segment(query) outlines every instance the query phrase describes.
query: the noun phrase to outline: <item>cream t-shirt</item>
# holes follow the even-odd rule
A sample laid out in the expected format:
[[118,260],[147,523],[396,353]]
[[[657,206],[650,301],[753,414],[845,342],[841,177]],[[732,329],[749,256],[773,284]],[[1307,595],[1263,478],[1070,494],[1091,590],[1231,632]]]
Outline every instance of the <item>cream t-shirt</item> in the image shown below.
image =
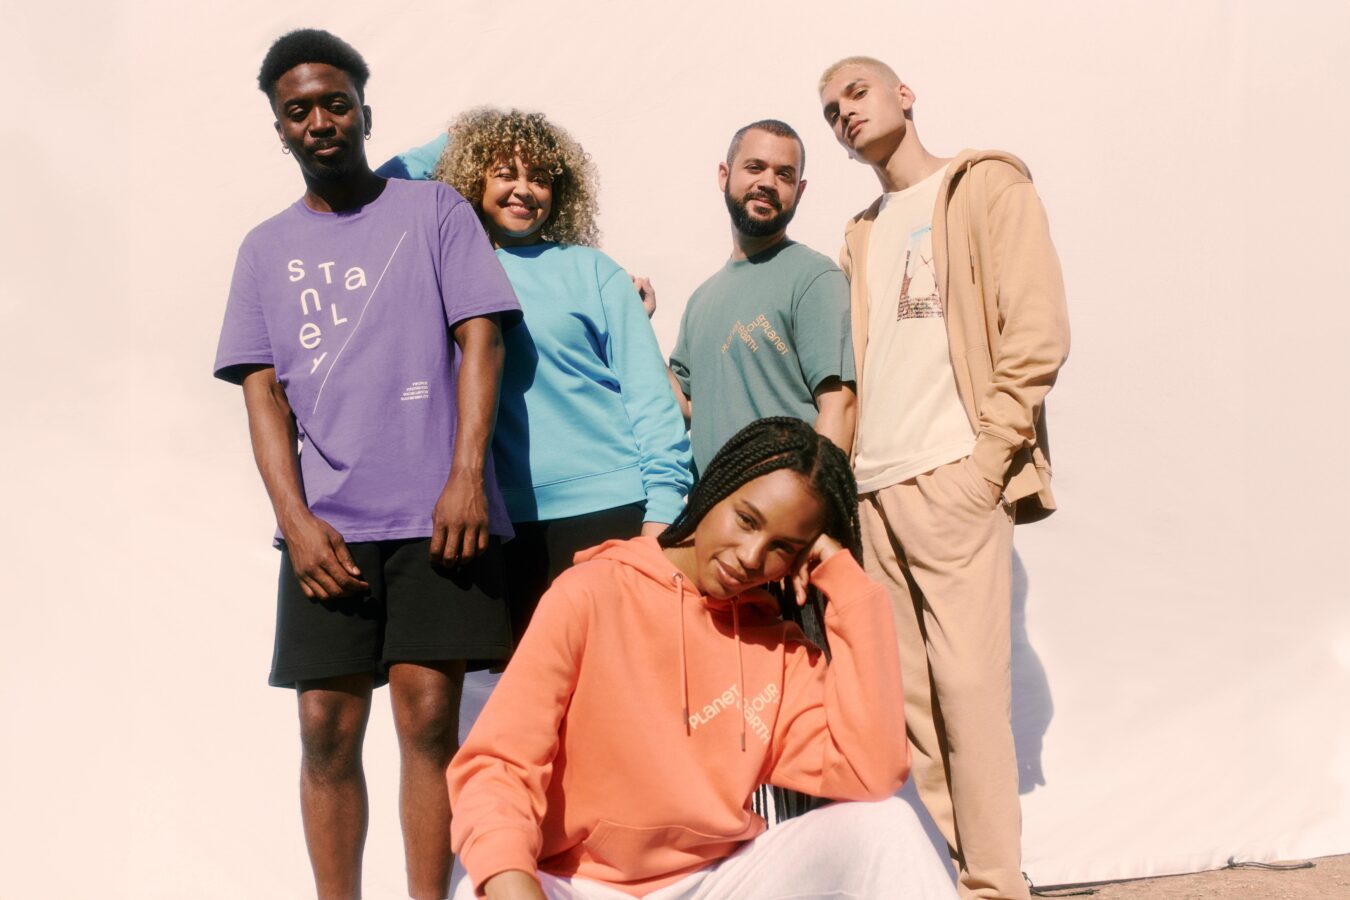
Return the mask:
[[946,173],[946,166],[904,191],[886,193],[870,234],[867,269],[869,316],[864,362],[855,468],[860,493],[878,490],[914,477],[971,454],[975,436],[956,389],[942,304],[938,289],[932,245],[932,216],[939,187]]

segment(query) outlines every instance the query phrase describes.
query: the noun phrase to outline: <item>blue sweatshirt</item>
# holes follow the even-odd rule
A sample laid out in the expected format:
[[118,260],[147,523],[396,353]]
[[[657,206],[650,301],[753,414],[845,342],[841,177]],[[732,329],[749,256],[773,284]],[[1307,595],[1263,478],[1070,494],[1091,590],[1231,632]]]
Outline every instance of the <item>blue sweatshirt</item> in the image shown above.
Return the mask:
[[518,522],[559,519],[646,500],[645,522],[672,523],[692,483],[690,443],[672,392],[656,338],[629,275],[603,253],[588,247],[543,242],[529,246],[496,250],[523,309],[524,321],[504,332],[505,362],[493,451],[498,479],[511,519]]

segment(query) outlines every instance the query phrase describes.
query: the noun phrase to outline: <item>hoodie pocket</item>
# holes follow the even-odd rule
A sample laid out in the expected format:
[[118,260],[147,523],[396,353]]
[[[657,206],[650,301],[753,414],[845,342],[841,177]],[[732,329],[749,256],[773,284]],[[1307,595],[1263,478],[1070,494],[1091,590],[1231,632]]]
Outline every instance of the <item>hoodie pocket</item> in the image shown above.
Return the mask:
[[631,826],[600,819],[582,845],[587,854],[597,862],[623,874],[623,880],[642,880],[685,869],[691,869],[729,855],[744,841],[754,837],[763,829],[759,820],[752,818],[739,833],[720,835],[704,833],[679,825],[666,825],[643,827]]
[[973,389],[978,393],[992,381],[992,366],[990,358],[990,351],[986,345],[982,344],[966,351],[965,358],[967,369],[970,376]]

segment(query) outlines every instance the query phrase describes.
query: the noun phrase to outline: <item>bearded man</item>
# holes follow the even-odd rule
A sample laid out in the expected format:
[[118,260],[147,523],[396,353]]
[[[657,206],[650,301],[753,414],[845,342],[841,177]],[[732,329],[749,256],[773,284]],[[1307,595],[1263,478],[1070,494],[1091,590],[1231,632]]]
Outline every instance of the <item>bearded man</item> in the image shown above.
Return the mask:
[[718,164],[718,180],[731,220],[732,253],[725,266],[696,289],[686,306],[670,366],[681,408],[690,424],[695,466],[701,472],[721,445],[745,424],[763,417],[789,415],[806,421],[848,453],[854,432],[854,360],[850,333],[849,290],[845,276],[829,258],[787,238],[786,231],[804,191],[804,144],[790,125],[768,118],[740,128],[732,139],[724,162]]

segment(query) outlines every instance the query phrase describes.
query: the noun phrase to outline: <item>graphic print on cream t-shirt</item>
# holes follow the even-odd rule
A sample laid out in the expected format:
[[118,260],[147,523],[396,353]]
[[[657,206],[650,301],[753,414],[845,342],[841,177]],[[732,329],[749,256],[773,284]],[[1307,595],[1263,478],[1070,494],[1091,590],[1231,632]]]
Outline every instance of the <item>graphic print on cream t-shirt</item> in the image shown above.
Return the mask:
[[870,234],[868,253],[869,316],[855,468],[860,494],[902,482],[970,454],[975,436],[957,393],[932,248],[932,215],[938,191],[946,171],[945,166],[926,179],[902,191],[886,194]]

